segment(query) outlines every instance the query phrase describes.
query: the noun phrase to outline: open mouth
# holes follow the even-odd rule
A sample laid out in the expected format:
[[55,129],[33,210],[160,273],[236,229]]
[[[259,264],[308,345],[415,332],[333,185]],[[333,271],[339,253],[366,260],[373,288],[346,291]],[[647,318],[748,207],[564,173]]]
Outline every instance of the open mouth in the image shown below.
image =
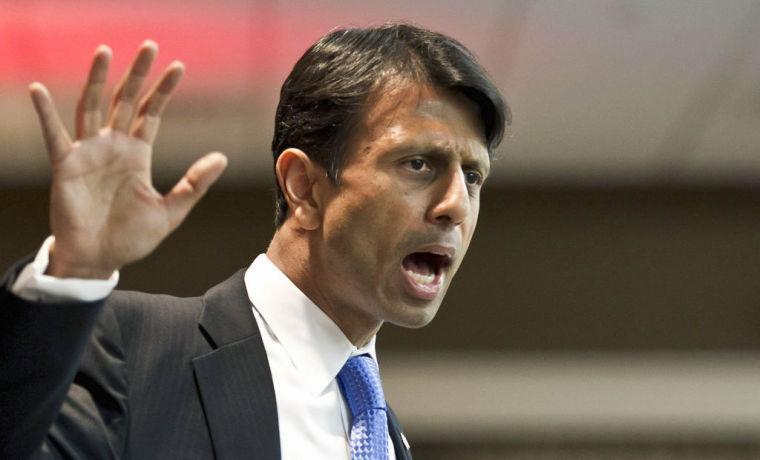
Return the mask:
[[452,259],[451,255],[429,252],[416,252],[406,256],[402,262],[403,273],[405,274],[407,291],[414,296],[425,299],[432,299],[438,294],[448,267],[450,267]]

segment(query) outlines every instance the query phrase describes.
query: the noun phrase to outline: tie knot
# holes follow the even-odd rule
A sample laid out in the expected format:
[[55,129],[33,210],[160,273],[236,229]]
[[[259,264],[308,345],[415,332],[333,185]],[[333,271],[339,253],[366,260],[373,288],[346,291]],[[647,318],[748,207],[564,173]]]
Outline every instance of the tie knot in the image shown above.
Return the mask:
[[338,381],[354,418],[372,409],[387,409],[380,379],[379,371],[375,360],[368,354],[350,357],[338,374]]

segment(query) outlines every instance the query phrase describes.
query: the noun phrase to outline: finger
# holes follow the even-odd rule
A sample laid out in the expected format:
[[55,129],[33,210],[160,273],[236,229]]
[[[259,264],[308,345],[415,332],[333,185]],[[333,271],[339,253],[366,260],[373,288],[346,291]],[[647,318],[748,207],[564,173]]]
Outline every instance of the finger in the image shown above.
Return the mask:
[[96,50],[86,84],[79,99],[76,110],[76,135],[78,140],[96,135],[101,126],[101,113],[100,104],[102,91],[106,81],[109,65],[112,55],[111,49],[105,45],[101,45]]
[[160,117],[168,102],[172,94],[179,83],[184,73],[184,65],[178,61],[174,61],[166,70],[162,76],[146,95],[140,104],[137,113],[137,118],[133,126],[132,135],[149,143],[153,142],[157,134],[160,123]]
[[194,206],[218,178],[226,167],[228,162],[226,156],[218,152],[214,152],[206,155],[198,160],[191,166],[183,177],[164,198],[167,213],[171,228],[176,228],[188,214]]
[[70,150],[71,146],[71,140],[67,131],[58,114],[48,90],[40,83],[34,81],[29,87],[31,97],[40,122],[49,155],[52,161],[61,161]]
[[141,85],[148,74],[151,66],[157,54],[158,48],[155,42],[146,40],[141,46],[135,59],[130,68],[116,87],[109,112],[109,125],[113,130],[127,133],[132,119],[134,115],[134,110]]

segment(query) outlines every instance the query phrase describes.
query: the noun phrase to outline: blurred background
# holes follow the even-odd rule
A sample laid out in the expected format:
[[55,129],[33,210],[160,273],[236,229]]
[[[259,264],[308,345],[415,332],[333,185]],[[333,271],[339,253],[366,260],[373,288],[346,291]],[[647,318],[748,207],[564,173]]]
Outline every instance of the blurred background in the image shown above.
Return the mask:
[[196,296],[263,253],[273,232],[271,134],[279,87],[296,59],[318,37],[336,27],[407,20],[454,36],[476,52],[511,105],[515,119],[483,194],[479,229],[437,319],[421,331],[384,326],[377,344],[387,395],[405,426],[416,459],[687,459],[739,459],[760,457],[760,65],[760,2],[749,0],[585,1],[427,0],[354,1],[132,0],[128,2],[104,1],[0,0],[0,247],[0,267],[36,250],[47,234],[47,158],[26,87],[34,79],[47,83],[71,127],[75,102],[96,45],[107,42],[115,52],[110,81],[115,82],[144,38],[156,39],[161,49],[154,75],[175,58],[187,63],[187,75],[165,116],[155,150],[155,182],[165,191],[199,155],[211,150],[223,150],[232,162],[227,172],[180,229],[144,262],[123,270],[121,288]]

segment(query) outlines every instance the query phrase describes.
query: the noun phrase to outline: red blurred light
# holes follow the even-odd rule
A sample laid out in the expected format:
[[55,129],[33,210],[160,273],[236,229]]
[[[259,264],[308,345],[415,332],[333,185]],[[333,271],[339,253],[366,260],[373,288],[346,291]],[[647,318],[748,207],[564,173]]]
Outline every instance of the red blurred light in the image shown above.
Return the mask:
[[24,84],[36,80],[57,85],[78,87],[86,74],[93,51],[101,43],[107,43],[114,51],[112,74],[113,79],[125,69],[139,44],[149,37],[160,45],[159,59],[154,72],[176,59],[183,61],[188,69],[186,83],[194,87],[213,88],[253,83],[251,79],[269,79],[283,72],[277,44],[277,15],[265,8],[254,8],[242,1],[220,6],[211,2],[158,2],[134,1],[121,3],[105,1],[0,1],[0,85]]

